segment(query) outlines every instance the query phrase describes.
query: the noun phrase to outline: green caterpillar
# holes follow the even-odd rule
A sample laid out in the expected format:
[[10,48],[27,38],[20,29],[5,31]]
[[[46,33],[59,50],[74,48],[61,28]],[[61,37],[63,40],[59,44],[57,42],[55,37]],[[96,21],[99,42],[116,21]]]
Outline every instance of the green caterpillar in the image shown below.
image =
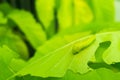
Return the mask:
[[81,51],[88,47],[94,42],[96,38],[94,34],[93,36],[92,36],[81,41],[79,41],[73,44],[72,53],[75,55],[79,53]]

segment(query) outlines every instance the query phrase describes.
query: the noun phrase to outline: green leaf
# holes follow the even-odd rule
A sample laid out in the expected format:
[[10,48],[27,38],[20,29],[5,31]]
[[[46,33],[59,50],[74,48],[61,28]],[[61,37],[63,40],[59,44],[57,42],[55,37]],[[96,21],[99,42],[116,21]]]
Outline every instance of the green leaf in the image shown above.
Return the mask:
[[74,16],[73,14],[74,18],[74,22],[73,20],[75,26],[81,26],[81,24],[87,24],[93,21],[93,18],[94,16],[91,10],[91,9],[85,0],[73,0],[73,4],[74,10],[73,9]]
[[0,24],[6,24],[7,23],[7,19],[6,19],[1,11],[0,12]]
[[9,66],[10,61],[11,63],[12,58],[16,58],[19,56],[17,54],[10,50],[7,46],[2,46],[4,47],[0,47],[0,78],[1,80],[5,80],[14,74],[14,70]]
[[[21,36],[17,36],[17,34],[13,33],[10,29],[9,27],[5,26],[1,26],[0,29],[1,33],[0,31],[0,39],[1,37],[0,43],[1,47],[2,45],[6,45],[13,50],[18,53],[20,54],[18,55],[22,56],[20,57],[26,60],[30,57],[29,56],[28,49],[25,43],[20,37]],[[5,33],[7,34],[4,34]]]
[[[48,53],[53,51],[71,42],[78,39],[88,35],[92,33],[88,31],[89,32],[83,32],[71,34],[62,35],[58,35],[54,37],[50,40],[49,40],[43,45],[37,48],[37,50],[34,57],[32,58],[33,60],[39,58],[41,55],[41,57],[47,54]],[[57,44],[55,46],[52,44]],[[46,49],[47,47],[47,51]]]
[[[8,32],[8,29],[4,26],[0,26],[0,37],[4,37],[5,34],[3,34]],[[0,39],[0,41],[1,41],[1,40]]]
[[116,73],[108,69],[104,68],[99,68],[101,69],[97,69],[93,71],[91,71],[83,75],[76,73],[75,73],[71,71],[67,71],[67,72],[64,76],[60,78],[56,77],[51,77],[45,78],[34,76],[28,75],[20,77],[16,77],[16,80],[22,80],[20,79],[25,80],[32,80],[30,79],[35,80],[109,80],[107,79],[112,80],[119,80],[120,79],[119,74],[120,76],[120,73]]
[[[76,80],[108,80],[106,79],[113,80],[119,80],[120,78],[120,77],[117,77],[120,73],[116,73],[108,69],[104,68],[99,68],[101,69],[97,69],[89,72],[85,74],[81,75],[78,73],[73,73],[72,71],[68,71],[64,77],[62,78],[60,80],[73,80],[73,79]],[[58,80],[60,79],[56,79],[55,80],[57,80]],[[53,77],[53,80],[54,79],[54,78]]]
[[68,34],[74,34],[80,32],[87,32],[88,31],[95,34],[96,33],[105,32],[118,31],[120,30],[120,23],[118,22],[92,22],[92,23],[84,25],[80,25],[83,27],[79,28],[81,27],[71,27],[64,30],[59,33],[59,34],[63,35]]
[[54,12],[55,4],[55,0],[51,0],[47,1],[43,0],[36,0],[35,4],[36,2],[36,8],[39,20],[41,21],[44,26],[46,30],[51,26],[51,24],[54,20]]
[[13,58],[10,63],[10,67],[15,71],[13,72],[18,72],[19,71],[27,65],[27,62],[20,58]]
[[69,27],[73,26],[73,9],[72,2],[74,1],[70,0],[60,0],[59,3],[60,1],[60,6],[58,10],[58,20],[60,28],[59,31],[60,29],[60,31]]
[[0,58],[0,78],[1,80],[5,80],[14,74],[14,70],[13,72],[8,65],[6,65],[4,61]]
[[99,22],[102,22],[107,21],[105,22],[111,21],[115,21],[115,6],[114,8],[115,4],[114,6],[114,0],[92,0],[93,10],[95,16],[95,20]]
[[[101,32],[116,31],[120,30],[120,26],[119,28],[120,24],[118,23],[100,23],[102,24],[95,23],[91,23],[91,24],[84,26],[85,27],[81,29],[77,27],[75,28],[70,28],[61,32],[61,33],[57,35],[50,40],[49,40],[43,45],[38,48],[37,47],[37,52],[36,52],[34,57],[33,58],[35,59],[41,57],[39,56],[43,56],[50,52],[51,52],[59,48],[60,47],[64,46],[65,44],[69,44],[68,43],[83,37],[93,33],[97,33],[101,31]],[[55,44],[57,45],[52,45]],[[107,29],[106,27],[107,25]],[[47,51],[46,49],[47,47]],[[84,32],[85,31],[87,32]]]
[[[74,44],[79,41],[83,41],[93,36],[88,36],[77,40],[70,43],[62,47],[55,50],[56,51],[51,52],[43,57],[39,59],[39,58],[35,61],[32,62],[24,68],[19,72],[18,71],[18,75],[22,75],[23,76],[29,74],[33,76],[48,77],[63,77],[65,74],[67,70],[71,70],[76,73],[80,73],[83,74],[93,69],[88,66],[88,62],[95,56],[95,53],[97,49],[98,48],[100,43],[107,41],[110,41],[111,43],[110,47],[107,49],[105,50],[108,52],[104,52],[102,56],[102,57],[105,62],[105,63],[110,64],[118,62],[120,62],[120,57],[119,52],[120,49],[117,48],[118,46],[113,45],[116,43],[116,45],[119,44],[119,32],[120,34],[119,30],[118,32],[111,32],[96,34],[96,39],[90,46],[85,48],[84,50],[80,51],[77,55],[73,55],[72,50]],[[113,48],[114,46],[115,48]]]
[[[109,48],[105,51],[103,55],[103,59],[106,63],[111,64],[113,64],[115,61],[115,63],[120,61],[120,57],[119,59],[120,55],[119,53],[120,51],[120,46],[119,48],[120,44],[119,41],[120,35],[114,35],[113,37],[112,35],[112,40],[110,40],[111,42],[111,44]],[[118,32],[118,34],[119,34],[119,33]]]
[[5,45],[4,44],[1,48],[0,46],[0,57],[2,57],[4,61],[8,64],[9,64],[10,60],[13,58],[18,58],[19,56],[19,55],[10,49]]
[[86,1],[82,0],[65,0],[67,1],[63,0],[60,0],[59,3],[60,4],[58,10],[58,17],[59,27],[59,31],[66,29],[70,27],[76,27],[76,26],[80,28],[84,26],[82,26],[80,25],[88,24],[93,21],[93,14],[89,6]]
[[20,54],[18,55],[22,56],[20,57],[26,60],[29,58],[28,48],[27,47],[24,41],[18,36],[12,33],[10,35],[10,32],[8,36],[7,34],[6,37],[4,40],[3,44],[4,44],[8,45],[11,49],[18,53]]
[[55,0],[50,0],[46,2],[45,0],[36,0],[35,3],[37,13],[39,20],[42,25],[42,28],[43,26],[47,34],[47,38],[51,38],[54,34],[55,36],[56,31],[57,33],[56,29],[57,25],[56,27],[56,18],[55,18],[57,14],[55,13],[58,13],[54,10],[56,10],[55,7]]
[[42,29],[40,24],[39,24],[35,21],[33,16],[28,12],[24,11],[13,11],[9,16],[10,19],[16,23],[25,35],[29,41],[35,49],[41,45],[46,41],[46,37],[45,33]]
[[26,62],[19,57],[19,55],[10,49],[5,45],[4,44],[1,48],[0,46],[0,79],[3,80],[7,80],[8,79],[15,74],[17,73],[15,72],[17,72],[21,69],[26,65]]
[[13,8],[7,3],[0,3],[0,11],[4,13],[4,15],[7,15],[15,9]]

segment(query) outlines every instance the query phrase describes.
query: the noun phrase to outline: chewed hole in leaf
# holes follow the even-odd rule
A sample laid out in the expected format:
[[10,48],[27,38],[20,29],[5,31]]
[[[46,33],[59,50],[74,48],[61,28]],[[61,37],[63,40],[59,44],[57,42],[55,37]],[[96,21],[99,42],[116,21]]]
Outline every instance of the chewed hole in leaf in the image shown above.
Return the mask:
[[119,69],[118,66],[120,67],[120,63],[119,64],[109,65],[103,62],[104,63],[96,63],[90,62],[89,61],[88,66],[93,69],[106,68],[111,70],[115,72],[119,72],[120,70],[120,68]]
[[[115,63],[110,65],[104,62],[102,56],[106,50],[110,47],[111,43],[111,41],[107,41],[100,43],[98,48],[97,49],[95,53],[96,62],[90,62],[89,61],[88,66],[93,69],[106,68],[111,70],[115,72],[119,72],[120,70],[120,63]],[[109,54],[109,53],[108,52],[108,54]]]
[[106,41],[101,43],[100,43],[98,48],[97,49],[95,53],[95,57],[97,62],[103,62],[102,56],[105,50],[109,48],[111,44],[111,41]]
[[93,69],[106,68],[110,68],[110,65],[109,65],[105,63],[96,63],[90,62],[88,63],[89,67],[91,67]]
[[72,51],[73,54],[75,55],[79,53],[81,51],[85,49],[91,45],[95,40],[96,39],[95,35],[94,35],[90,37],[85,39],[86,40],[76,42],[73,46]]

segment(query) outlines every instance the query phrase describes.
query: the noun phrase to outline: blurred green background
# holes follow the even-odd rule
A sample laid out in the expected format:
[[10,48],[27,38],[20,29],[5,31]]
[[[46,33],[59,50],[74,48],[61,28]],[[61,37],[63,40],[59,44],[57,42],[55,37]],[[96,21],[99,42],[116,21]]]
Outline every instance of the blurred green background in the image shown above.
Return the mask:
[[[26,10],[31,12],[35,17],[38,21],[35,8],[35,1],[37,0],[0,0],[0,3],[7,2],[13,6],[13,7]],[[116,21],[120,21],[120,0],[115,0],[116,16]]]
[[[12,5],[12,6],[20,9],[24,9],[31,12],[35,17],[38,21],[36,14],[35,7],[35,1],[37,0],[0,0],[0,3],[5,2],[7,2]],[[120,0],[115,0],[116,16],[116,21],[120,21]]]
[[36,16],[35,5],[35,0],[0,0],[0,3],[7,2],[11,5],[16,8],[23,9],[29,11],[34,15],[37,20],[38,20]]

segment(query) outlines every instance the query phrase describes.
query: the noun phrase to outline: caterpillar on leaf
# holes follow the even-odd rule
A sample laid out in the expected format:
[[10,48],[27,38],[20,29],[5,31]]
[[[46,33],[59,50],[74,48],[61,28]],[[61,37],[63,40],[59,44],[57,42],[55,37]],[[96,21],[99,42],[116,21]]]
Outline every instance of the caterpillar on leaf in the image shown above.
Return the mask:
[[73,44],[72,51],[73,54],[75,55],[79,53],[81,51],[88,47],[94,42],[96,38],[95,35],[93,35],[81,41],[77,41],[77,42]]

